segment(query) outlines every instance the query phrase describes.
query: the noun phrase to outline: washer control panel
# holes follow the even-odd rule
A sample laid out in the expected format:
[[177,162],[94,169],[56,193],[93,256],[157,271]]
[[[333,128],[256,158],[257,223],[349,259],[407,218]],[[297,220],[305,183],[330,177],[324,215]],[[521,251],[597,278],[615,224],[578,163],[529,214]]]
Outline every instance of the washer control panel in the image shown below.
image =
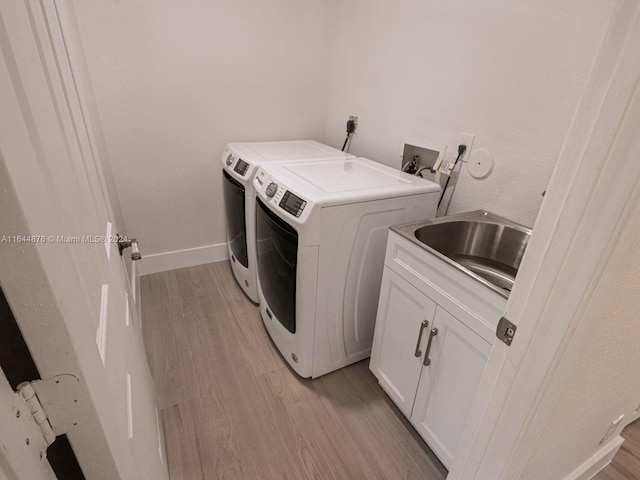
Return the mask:
[[278,186],[276,183],[272,182],[270,183],[269,183],[265,191],[266,195],[270,198],[274,196],[278,190]]
[[258,195],[262,197],[269,205],[274,212],[283,211],[296,219],[300,223],[305,223],[312,209],[313,203],[301,197],[281,184],[279,180],[273,177],[260,167],[254,177],[253,184]]
[[[306,201],[287,190],[284,194],[279,204],[280,207],[289,213],[299,218],[307,203]],[[267,193],[268,196],[268,190]]]

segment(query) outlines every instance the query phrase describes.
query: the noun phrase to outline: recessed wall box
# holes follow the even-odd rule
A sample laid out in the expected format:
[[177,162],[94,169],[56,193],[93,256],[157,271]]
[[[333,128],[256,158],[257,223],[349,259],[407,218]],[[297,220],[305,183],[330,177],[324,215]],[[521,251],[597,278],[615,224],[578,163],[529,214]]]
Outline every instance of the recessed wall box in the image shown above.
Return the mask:
[[401,169],[406,172],[414,174],[419,173],[424,178],[434,181],[436,176],[435,169],[436,165],[445,157],[447,145],[443,144],[439,144],[426,139],[420,139],[408,137],[403,137],[400,154],[401,156]]

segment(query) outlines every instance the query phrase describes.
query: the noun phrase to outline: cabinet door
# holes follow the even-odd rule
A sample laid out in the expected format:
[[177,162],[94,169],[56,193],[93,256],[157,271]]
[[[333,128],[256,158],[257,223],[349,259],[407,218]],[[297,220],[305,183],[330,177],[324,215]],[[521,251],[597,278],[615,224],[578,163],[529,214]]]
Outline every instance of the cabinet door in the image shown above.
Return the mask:
[[[409,283],[386,266],[384,269],[371,358],[370,368],[383,388],[401,410],[405,416],[410,417],[418,383],[428,335],[437,305]],[[418,346],[418,338],[422,330],[423,334]],[[422,321],[427,321],[428,325],[422,326]]]
[[431,363],[422,369],[414,406],[411,417],[411,422],[446,467],[449,468],[484,369],[491,345],[438,305],[436,309],[434,327],[438,330],[432,341],[431,349],[428,353]]

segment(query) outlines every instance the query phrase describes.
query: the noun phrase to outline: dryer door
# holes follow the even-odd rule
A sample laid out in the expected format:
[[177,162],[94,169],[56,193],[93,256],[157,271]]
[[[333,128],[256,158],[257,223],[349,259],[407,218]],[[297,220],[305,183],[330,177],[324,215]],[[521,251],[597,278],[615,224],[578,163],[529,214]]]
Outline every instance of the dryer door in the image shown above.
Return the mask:
[[238,261],[247,269],[248,263],[245,220],[245,190],[244,186],[234,179],[223,169],[224,178],[223,182],[224,186],[224,197],[227,221],[227,237],[230,248],[234,257]]
[[267,206],[258,198],[256,219],[257,227],[257,250],[258,276],[261,290],[267,305],[267,313],[272,312],[280,323],[291,333],[296,333],[296,324],[295,311],[298,234],[292,227],[269,210]]

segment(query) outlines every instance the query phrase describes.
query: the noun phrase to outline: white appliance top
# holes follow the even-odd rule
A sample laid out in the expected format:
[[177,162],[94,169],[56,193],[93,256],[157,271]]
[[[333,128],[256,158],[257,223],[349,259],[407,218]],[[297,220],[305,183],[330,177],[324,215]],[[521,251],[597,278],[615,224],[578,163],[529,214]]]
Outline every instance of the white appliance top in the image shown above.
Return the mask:
[[311,159],[338,159],[351,158],[355,156],[312,140],[297,141],[256,142],[236,143],[231,143],[226,146],[221,157],[223,168],[229,175],[250,189],[249,194],[253,193],[252,181],[256,172],[260,165],[275,162]]
[[308,159],[345,158],[353,157],[353,155],[347,153],[312,140],[303,140],[299,141],[252,142],[240,143],[232,143],[228,144],[228,148],[234,153],[239,156],[245,161],[252,164],[259,164],[277,161]]
[[318,163],[306,163],[299,165],[288,165],[284,167],[324,192],[341,192],[399,185],[406,185],[412,183],[408,179],[400,177],[393,171],[385,171],[367,163],[361,163],[359,158],[357,161]]
[[365,158],[347,158],[343,159],[317,161],[311,160],[292,162],[281,162],[261,166],[256,178],[257,188],[264,188],[271,183],[278,185],[278,191],[283,193],[287,190],[308,202],[320,205],[337,205],[386,198],[427,193],[440,191],[440,186],[434,182],[408,174]]

